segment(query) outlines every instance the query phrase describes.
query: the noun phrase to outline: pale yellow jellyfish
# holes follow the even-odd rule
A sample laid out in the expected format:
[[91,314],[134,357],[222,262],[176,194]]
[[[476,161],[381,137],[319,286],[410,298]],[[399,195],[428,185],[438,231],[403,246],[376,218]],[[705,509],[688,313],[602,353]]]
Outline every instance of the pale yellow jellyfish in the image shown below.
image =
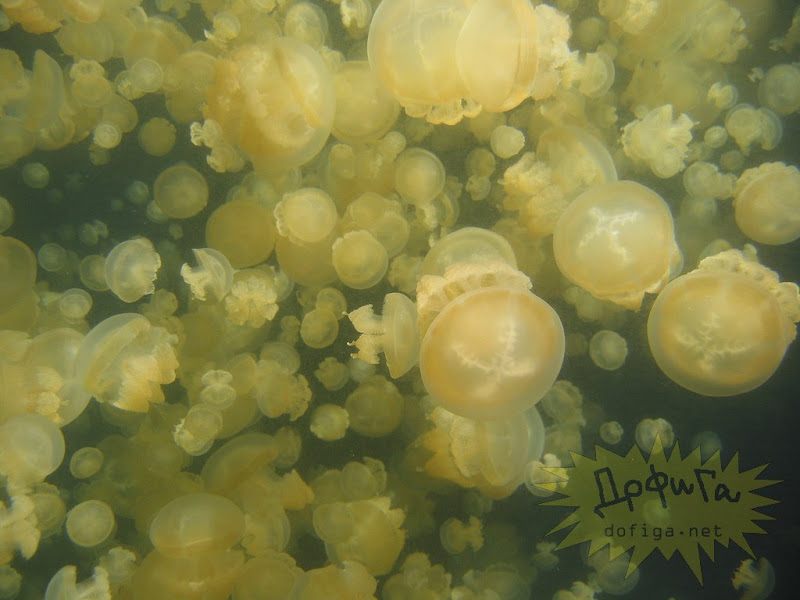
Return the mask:
[[362,230],[347,232],[343,237],[339,238],[333,243],[331,259],[335,271],[341,282],[353,289],[367,289],[377,284],[384,276],[388,268],[388,257],[385,247],[372,236],[368,231]]
[[278,233],[297,245],[312,244],[326,240],[331,235],[338,221],[338,214],[333,200],[324,190],[317,188],[302,188],[286,194],[276,206],[273,212]]
[[107,256],[104,265],[105,279],[112,292],[123,301],[129,303],[136,302],[145,295],[153,293],[155,289],[154,282],[158,271],[161,265],[161,258],[155,250],[151,241],[146,238],[137,238],[120,243],[111,250]]
[[206,224],[205,237],[209,247],[222,253],[234,268],[242,268],[256,265],[266,260],[273,251],[275,239],[275,229],[272,216],[268,209],[254,202],[232,201],[221,205],[211,214]]
[[244,533],[245,523],[243,514],[240,508],[230,500],[222,496],[208,493],[195,493],[177,497],[161,508],[152,520],[149,531],[150,540],[160,553],[169,557],[184,557],[218,553],[229,548],[239,541]]
[[440,159],[434,154],[422,148],[409,148],[400,153],[394,164],[395,189],[406,202],[419,206],[428,205],[442,190],[445,183],[445,169]]
[[336,93],[336,109],[332,132],[335,137],[346,143],[357,143],[377,140],[387,133],[394,124],[399,114],[400,107],[397,101],[382,86],[366,61],[348,61],[339,67],[334,76],[334,85]]
[[599,299],[609,300],[634,311],[639,308],[645,293],[654,293],[661,289],[682,260],[674,236],[673,220],[668,206],[659,195],[642,185],[631,181],[618,181],[593,187],[580,194],[566,209],[557,222],[553,237],[554,256],[559,269],[564,276]]
[[474,419],[501,419],[520,413],[537,402],[551,386],[559,373],[564,355],[564,332],[559,317],[547,303],[527,291],[502,287],[487,287],[465,293],[448,303],[432,322],[423,339],[420,352],[420,372],[426,388],[436,402],[453,413]]
[[431,122],[457,123],[464,116],[476,116],[482,104],[489,111],[500,112],[514,108],[531,93],[538,65],[539,44],[536,13],[530,3],[513,0],[494,1],[490,0],[447,2],[438,0],[421,5],[405,0],[391,0],[378,6],[371,23],[368,40],[368,54],[370,65],[385,86],[404,107],[409,115],[426,118]]
[[158,157],[166,155],[173,149],[176,139],[176,128],[171,122],[163,118],[157,117],[153,117],[140,126],[138,133],[138,142],[142,149],[149,155]]
[[734,216],[737,224],[742,232],[754,241],[765,244],[785,244],[800,238],[800,171],[794,166],[789,166],[779,163],[764,163],[758,167],[745,170],[736,182],[734,200]]
[[605,370],[612,371],[621,367],[624,363],[628,353],[627,343],[624,338],[614,331],[608,330],[601,330],[593,335],[590,341],[589,348],[589,354],[594,364]]
[[23,414],[12,417],[0,426],[0,473],[6,478],[9,489],[15,489],[43,481],[47,476],[59,467],[64,457],[65,449],[64,437],[61,431],[50,419],[38,414]]
[[156,179],[153,185],[153,194],[155,202],[168,218],[185,219],[194,216],[203,210],[207,204],[209,195],[208,186],[203,176],[196,170],[186,164],[177,164],[162,171]]
[[87,500],[75,506],[67,513],[65,524],[67,535],[72,542],[79,547],[92,548],[100,545],[111,536],[116,527],[116,521],[111,507],[105,502],[98,500]]
[[218,143],[225,143],[251,160],[257,170],[272,172],[285,170],[306,163],[321,150],[331,132],[335,111],[335,94],[332,76],[323,60],[313,48],[293,38],[282,37],[269,39],[265,44],[240,46],[223,59],[217,60],[213,85],[206,90],[206,105],[204,112],[205,119],[213,121],[221,128],[222,138]]
[[800,298],[795,284],[778,282],[777,274],[758,264],[743,259],[741,251],[729,250],[701,261],[699,268],[672,281],[659,295],[650,312],[647,329],[650,349],[659,367],[669,378],[687,389],[706,396],[729,396],[750,391],[765,382],[779,366],[788,346],[797,334],[794,323],[800,320]]

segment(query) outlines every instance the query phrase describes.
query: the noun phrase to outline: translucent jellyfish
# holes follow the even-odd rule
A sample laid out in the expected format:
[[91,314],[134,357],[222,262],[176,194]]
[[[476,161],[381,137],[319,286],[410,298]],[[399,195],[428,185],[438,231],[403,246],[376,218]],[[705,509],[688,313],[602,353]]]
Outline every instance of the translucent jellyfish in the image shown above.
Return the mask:
[[321,150],[331,131],[335,113],[335,94],[332,76],[323,60],[313,48],[293,38],[279,37],[258,45],[244,45],[237,48],[226,57],[216,62],[214,83],[206,90],[206,105],[203,116],[219,124],[225,142],[249,158],[257,169],[269,172],[285,170],[306,163]]
[[637,423],[635,431],[635,440],[638,447],[646,454],[651,452],[657,436],[663,448],[669,448],[675,443],[675,435],[671,424],[663,418],[646,418]]
[[800,320],[800,298],[796,284],[779,283],[777,274],[755,262],[745,260],[741,252],[730,250],[702,260],[698,269],[675,279],[660,293],[650,312],[647,329],[650,348],[656,363],[669,378],[687,389],[706,396],[729,396],[750,391],[765,382],[779,366],[788,346],[797,334],[794,323]]
[[194,298],[203,301],[209,296],[215,301],[220,302],[230,290],[233,284],[234,274],[232,266],[224,254],[210,248],[203,248],[192,250],[199,267],[193,268],[186,263],[182,265],[180,273],[185,282],[190,286]]
[[0,426],[0,473],[7,479],[9,488],[26,487],[42,480],[59,467],[64,457],[65,449],[64,437],[59,428],[49,419],[38,414],[23,414],[12,417]]
[[160,509],[150,524],[149,537],[154,546],[165,556],[176,558],[218,553],[231,547],[241,539],[245,529],[244,515],[239,507],[230,500],[222,496],[208,493],[195,493],[181,496],[169,502]]
[[356,143],[378,140],[386,134],[394,124],[399,114],[400,107],[397,101],[384,88],[366,61],[348,61],[339,67],[334,75],[334,85],[336,93],[336,109],[332,132],[335,137],[346,143]]
[[176,138],[176,129],[174,125],[166,119],[158,117],[154,117],[142,124],[138,132],[138,142],[142,149],[149,155],[159,157],[164,156],[172,150],[175,144]]
[[757,167],[745,170],[736,182],[734,200],[734,216],[739,229],[752,240],[765,244],[786,244],[800,238],[800,171],[794,166],[788,166],[783,163],[765,163]]
[[108,574],[102,567],[95,567],[91,577],[77,583],[77,567],[68,564],[57,571],[48,584],[44,596],[44,600],[59,600],[63,599],[86,600],[108,600],[112,598]]
[[616,421],[603,422],[598,430],[602,441],[610,445],[615,445],[620,442],[624,433],[624,429],[620,423]]
[[627,344],[624,338],[614,331],[607,330],[603,330],[594,334],[590,340],[589,349],[589,354],[594,364],[603,369],[611,371],[618,369],[623,365],[627,356],[628,352]]
[[758,87],[758,95],[760,103],[776,111],[779,115],[787,116],[800,110],[800,67],[796,64],[780,64],[771,67],[765,74]]
[[620,139],[625,153],[632,161],[646,165],[659,178],[669,178],[684,169],[689,144],[692,140],[691,130],[695,124],[686,114],[680,114],[677,118],[673,118],[673,106],[668,104],[653,109],[641,118],[625,125]]
[[393,384],[380,375],[376,375],[369,378],[363,382],[351,393],[346,397],[345,408],[348,414],[351,429],[362,435],[375,438],[388,435],[399,426],[404,413],[405,402],[403,397]]
[[479,110],[478,103],[493,112],[501,112],[515,107],[531,93],[538,66],[539,44],[536,13],[530,3],[511,0],[499,3],[486,0],[475,2],[433,2],[421,7],[403,0],[394,0],[378,7],[373,17],[368,38],[368,55],[371,66],[386,87],[412,116],[424,116],[431,122],[457,123],[463,116],[474,116]]
[[161,264],[161,258],[155,250],[151,241],[146,238],[137,238],[120,243],[113,248],[106,257],[104,268],[106,282],[113,293],[122,300],[129,303],[136,302],[144,296],[155,291],[154,281]]
[[86,335],[75,357],[75,376],[85,390],[101,402],[105,402],[122,409],[137,412],[147,412],[151,402],[161,402],[165,399],[160,385],[173,382],[178,363],[173,349],[178,339],[161,327],[153,326],[145,316],[133,313],[121,313],[101,321]]
[[366,192],[348,204],[341,221],[341,228],[343,232],[358,230],[366,230],[383,245],[389,257],[393,257],[401,252],[409,239],[410,231],[410,226],[403,213],[401,204],[396,201],[389,200],[373,192]]
[[443,276],[448,266],[457,263],[467,263],[478,264],[498,260],[516,269],[517,265],[515,254],[508,241],[500,235],[492,231],[476,227],[464,227],[448,234],[439,240],[427,253],[420,268],[420,277],[427,275]]
[[326,403],[316,407],[312,413],[311,418],[310,428],[313,434],[318,438],[325,441],[335,441],[344,437],[349,426],[349,417],[346,409],[335,404]]
[[732,580],[733,587],[737,590],[743,590],[740,600],[767,600],[774,589],[775,585],[775,577],[774,570],[770,562],[762,557],[756,562],[751,559],[745,559],[740,565],[734,573]]
[[470,516],[467,524],[455,518],[451,518],[445,521],[439,528],[439,535],[442,546],[448,554],[458,554],[464,551],[469,547],[473,552],[479,550],[483,545],[484,541],[482,533],[482,522],[474,516]]
[[439,158],[431,152],[421,148],[409,148],[400,153],[395,162],[395,189],[406,202],[418,206],[422,206],[430,203],[443,189],[445,182],[445,169]]
[[70,472],[72,476],[78,479],[85,479],[90,477],[98,472],[102,466],[104,461],[104,455],[102,451],[94,447],[84,447],[75,451],[70,458]]
[[615,164],[607,148],[600,140],[584,129],[572,126],[550,128],[540,135],[536,149],[536,157],[547,164],[551,171],[551,180],[561,188],[567,197],[573,197],[588,187],[618,180]]
[[206,222],[205,237],[208,247],[221,252],[234,268],[243,268],[256,265],[266,260],[272,253],[275,241],[275,228],[271,212],[263,206],[254,202],[244,201],[231,201],[221,205],[213,211]]
[[282,600],[289,597],[294,583],[303,571],[297,567],[293,558],[285,553],[271,552],[248,560],[241,571],[236,581],[232,596],[233,600]]
[[282,236],[287,237],[295,244],[312,244],[326,240],[332,233],[338,221],[336,206],[330,196],[324,190],[317,188],[303,188],[285,194],[274,210],[275,221],[278,233]]
[[501,419],[517,414],[537,403],[558,376],[564,356],[564,332],[559,317],[547,303],[529,292],[501,287],[487,287],[468,292],[449,302],[432,322],[423,339],[420,354],[420,370],[424,386],[437,403],[453,413],[474,419]]
[[301,338],[306,345],[310,347],[319,349],[329,347],[336,339],[339,332],[339,328],[337,316],[328,308],[321,308],[317,307],[304,315],[301,323],[300,334]]
[[313,519],[315,532],[323,539],[329,560],[337,564],[360,563],[370,574],[379,575],[389,572],[400,553],[404,543],[405,533],[400,527],[406,515],[401,509],[391,509],[389,497],[378,497],[373,499],[342,503],[336,503],[333,510],[324,504],[317,507],[314,512]]
[[564,276],[599,299],[609,300],[631,310],[638,310],[645,293],[654,293],[662,288],[681,261],[681,256],[675,240],[672,216],[668,206],[660,196],[646,187],[631,181],[618,181],[590,188],[571,202],[557,222],[553,236],[554,256],[559,269]]
[[204,177],[196,170],[184,164],[177,164],[162,171],[156,179],[153,185],[153,192],[154,200],[167,217],[178,219],[184,219],[194,216],[204,209],[208,201],[209,191]]
[[105,502],[98,500],[87,500],[73,507],[66,515],[65,526],[68,538],[77,546],[85,548],[92,548],[100,545],[110,537],[116,528],[116,521],[111,507]]
[[388,257],[385,247],[372,236],[368,231],[362,230],[347,232],[343,237],[339,238],[333,243],[331,259],[335,271],[341,282],[353,289],[366,289],[375,285],[383,278],[388,268]]
[[26,163],[21,170],[23,181],[28,187],[35,189],[41,189],[46,188],[50,180],[50,172],[44,164],[37,162],[33,162],[31,163]]
[[377,317],[372,310],[372,305],[366,305],[349,313],[348,316],[356,330],[362,334],[353,344],[358,350],[355,356],[371,364],[378,364],[378,354],[384,352],[386,359],[386,363],[392,378],[401,377],[418,362],[419,352],[419,340],[416,327],[417,314],[415,305],[409,298],[399,293],[390,293],[385,296],[382,311],[382,317]]

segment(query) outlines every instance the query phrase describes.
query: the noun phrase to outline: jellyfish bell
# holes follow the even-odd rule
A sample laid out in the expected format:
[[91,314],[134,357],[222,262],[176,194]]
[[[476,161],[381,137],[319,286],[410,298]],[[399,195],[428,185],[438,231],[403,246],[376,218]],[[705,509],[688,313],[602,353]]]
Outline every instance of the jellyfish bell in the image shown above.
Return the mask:
[[[706,396],[731,396],[752,390],[764,383],[778,368],[789,345],[796,336],[795,322],[800,320],[800,297],[794,284],[778,282],[776,274],[757,263],[744,263],[738,251],[730,250],[702,260],[699,268],[670,282],[658,296],[650,312],[647,327],[648,342],[655,361],[666,375],[684,388]],[[714,267],[723,260],[738,266],[728,269]]]
[[630,181],[617,181],[589,188],[568,205],[556,224],[553,235],[553,247],[556,264],[565,277],[597,298],[611,301],[631,310],[638,309],[646,292],[654,293],[661,289],[683,259],[675,241],[673,220],[668,206],[660,196],[643,185]]
[[428,328],[422,341],[419,363],[423,383],[435,402],[455,414],[477,420],[505,418],[520,413],[540,400],[556,379],[563,361],[565,346],[564,332],[558,315],[545,301],[525,290],[495,286],[473,290],[461,295],[448,303],[435,318]]

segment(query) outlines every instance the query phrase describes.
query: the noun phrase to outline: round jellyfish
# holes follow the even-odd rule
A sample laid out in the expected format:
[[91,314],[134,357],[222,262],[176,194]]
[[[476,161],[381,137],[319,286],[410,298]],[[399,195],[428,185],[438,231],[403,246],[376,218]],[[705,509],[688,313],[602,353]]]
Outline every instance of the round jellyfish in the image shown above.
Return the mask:
[[745,260],[739,251],[729,250],[703,260],[697,269],[670,282],[658,296],[650,312],[647,327],[648,342],[655,361],[666,375],[684,388],[706,396],[730,396],[750,391],[765,382],[779,366],[788,346],[796,335],[794,322],[800,321],[800,298],[796,284],[778,282],[777,274],[755,262]]
[[137,238],[120,243],[112,249],[106,258],[104,269],[106,281],[112,292],[123,301],[129,303],[136,302],[144,296],[154,292],[156,275],[161,265],[161,259],[150,240],[146,238]]
[[427,390],[438,404],[458,415],[477,420],[505,418],[520,413],[540,400],[556,379],[564,357],[565,343],[563,328],[557,314],[545,301],[527,291],[497,286],[477,289],[459,296],[447,304],[429,326],[422,342],[419,361],[422,380]]
[[736,182],[733,204],[735,220],[740,230],[751,239],[759,243],[774,245],[785,244],[800,238],[800,170],[793,166],[788,166],[782,163],[764,163],[758,167],[745,170]]
[[632,310],[640,308],[645,292],[654,293],[661,289],[681,262],[681,255],[675,240],[672,215],[665,201],[657,194],[643,185],[630,181],[617,181],[592,187],[578,196],[565,210],[556,224],[553,235],[554,256],[559,269],[564,276],[599,299],[608,300]]

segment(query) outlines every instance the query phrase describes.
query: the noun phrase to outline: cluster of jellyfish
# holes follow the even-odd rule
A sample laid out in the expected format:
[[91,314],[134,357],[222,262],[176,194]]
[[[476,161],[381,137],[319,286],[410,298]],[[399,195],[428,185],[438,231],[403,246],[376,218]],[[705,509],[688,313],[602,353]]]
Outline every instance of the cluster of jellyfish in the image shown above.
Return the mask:
[[[779,0],[247,0],[0,0],[0,590],[0,599],[66,600],[365,600],[592,599],[601,594],[623,595],[647,586],[646,568],[627,573],[631,554],[608,548],[575,561],[580,580],[562,578],[558,564],[577,558],[546,534],[552,509],[538,507],[567,484],[574,455],[597,443],[621,450],[675,445],[678,433],[654,404],[636,424],[602,393],[582,389],[582,369],[596,378],[625,376],[630,351],[654,364],[650,388],[680,389],[686,406],[755,391],[780,368],[800,321],[799,287],[759,260],[759,247],[797,250],[800,237],[800,169],[789,160],[783,133],[800,115],[800,11]],[[767,558],[746,558],[726,585],[745,600],[764,600],[777,582]],[[726,448],[713,423],[701,423],[691,443],[705,459]],[[525,520],[542,523],[526,538],[502,508],[510,497],[525,499]],[[91,177],[67,172],[64,162],[112,175],[117,189],[93,190]],[[78,215],[32,229],[31,223],[50,209],[66,216],[80,201]]]

